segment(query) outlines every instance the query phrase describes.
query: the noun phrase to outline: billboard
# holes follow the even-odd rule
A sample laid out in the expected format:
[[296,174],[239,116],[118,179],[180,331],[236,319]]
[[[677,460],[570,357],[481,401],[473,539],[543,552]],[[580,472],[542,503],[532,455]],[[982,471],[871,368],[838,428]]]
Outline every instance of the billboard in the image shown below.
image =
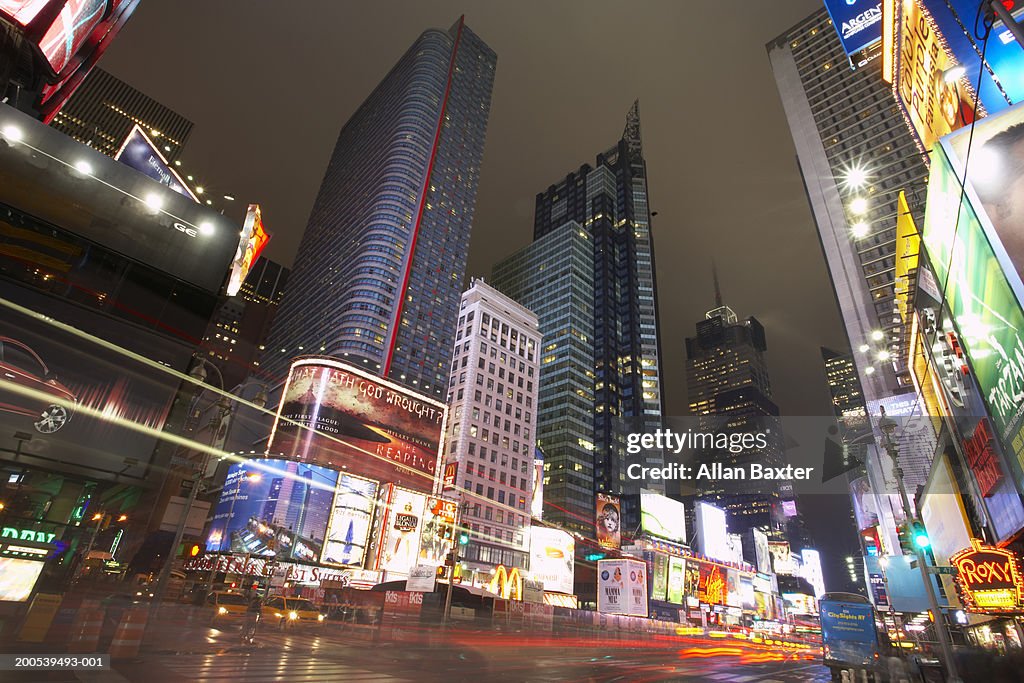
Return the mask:
[[852,57],[881,40],[882,34],[882,3],[877,0],[826,0],[825,4],[841,42],[843,49],[854,65]]
[[976,96],[966,71],[957,79],[949,80],[945,74],[958,62],[947,51],[946,43],[923,0],[896,0],[892,41],[892,74],[893,91],[901,111],[925,150],[930,150],[938,138],[973,122]]
[[709,604],[725,604],[727,596],[727,570],[718,565],[710,563],[699,563],[699,580],[698,597],[699,601]]
[[381,490],[379,498],[378,518],[380,523],[374,568],[391,573],[407,575],[418,562],[427,496],[419,492],[392,485],[384,485]]
[[767,573],[772,573],[768,536],[759,529],[751,529],[754,549],[754,564],[758,572]]
[[[19,127],[32,145],[0,145],[0,202],[50,224],[42,237],[78,245],[89,241],[214,294],[220,291],[239,240],[239,225],[208,207],[176,193],[140,173],[11,108],[2,107],[2,124]],[[53,247],[50,251],[33,235],[32,256],[51,272],[58,269],[82,274],[87,295],[96,296],[98,274],[113,279],[98,254],[80,253],[78,259]],[[138,308],[137,299],[119,290],[103,290],[108,299],[129,298],[128,304]],[[39,230],[30,224],[11,225],[10,231],[20,236]],[[64,160],[88,162],[93,171],[84,174]],[[132,294],[145,288],[140,273],[130,287],[123,287]],[[151,197],[161,200],[163,209],[156,211],[145,201]],[[159,314],[161,309],[145,310],[150,316]],[[45,164],[39,163],[40,154],[51,160]]]
[[804,548],[801,552],[801,561],[800,576],[809,582],[815,591],[815,597],[820,599],[825,592],[825,589],[819,551],[812,549]]
[[185,369],[192,348],[86,308],[5,282],[0,306],[0,448],[19,455],[21,461],[44,467],[68,467],[96,478],[137,484],[149,475],[153,463],[154,451],[181,380],[165,367]]
[[[939,281],[946,282],[946,300],[959,333],[961,347],[968,357],[988,411],[996,427],[996,436],[1012,464],[1018,489],[1024,484],[1021,473],[1024,461],[1024,398],[1021,379],[1024,375],[1024,314],[1014,290],[1022,290],[1020,279],[996,235],[989,232],[990,240],[980,219],[969,190],[961,204],[961,186],[947,156],[947,145],[933,149],[925,223],[923,237],[931,264]],[[999,258],[993,245],[998,246]]]
[[[929,548],[936,566],[949,566],[949,557],[970,544],[971,533],[966,514],[953,471],[946,453],[940,453],[936,458],[921,500],[921,519],[925,526],[930,542]],[[940,576],[947,595],[955,593],[954,576]]]
[[43,561],[9,557],[0,557],[0,603],[7,602],[24,602],[28,600],[45,565]]
[[620,515],[620,499],[616,496],[601,493],[597,493],[595,497],[596,501],[596,518],[597,540],[600,547],[610,549],[619,549],[621,542]]
[[130,167],[175,192],[198,202],[198,198],[191,190],[180,176],[170,165],[146,133],[136,123],[114,157],[114,159]]
[[544,582],[545,591],[569,594],[573,594],[574,576],[574,564],[575,542],[573,536],[567,532],[558,529],[534,526],[530,530],[530,578]]
[[726,515],[724,510],[704,502],[697,502],[695,510],[695,523],[697,527],[697,545],[700,552],[707,557],[714,559],[727,560],[731,555],[727,528]]
[[690,602],[697,601],[700,591],[700,566],[697,560],[688,560],[685,565],[683,589],[684,597]]
[[867,643],[875,643],[877,638],[874,611],[871,605],[866,604],[829,601],[821,605],[820,617],[823,641],[828,643],[849,641]]
[[684,504],[652,491],[642,490],[640,496],[641,518],[641,527],[644,532],[653,536],[680,543],[686,544],[685,517],[685,509]]
[[256,204],[249,204],[243,226],[237,251],[232,263],[226,293],[228,297],[237,295],[246,279],[253,265],[257,260],[270,239],[270,235],[265,231],[262,219],[260,206]]
[[648,617],[648,604],[646,570],[646,563],[638,560],[616,559],[614,560],[599,560],[597,567],[598,581],[597,596],[598,613]]
[[436,497],[428,497],[425,509],[418,564],[435,567],[444,564],[446,558],[451,551],[454,540],[458,502]]
[[340,474],[328,524],[320,561],[324,564],[335,566],[362,566],[365,558],[378,482],[347,474]]
[[42,9],[52,2],[52,0],[0,0],[0,14],[23,27],[28,25],[39,13]]
[[228,470],[221,496],[214,513],[206,543],[207,552],[227,552],[313,563],[320,562],[328,523],[333,515],[339,473],[323,467],[278,459],[254,459],[232,465]]
[[432,491],[435,478],[440,476],[439,466],[446,410],[443,403],[400,387],[345,363],[327,358],[304,358],[293,363],[284,389],[267,450],[288,459],[340,469],[378,481],[395,483],[425,492]]
[[683,604],[685,588],[685,573],[686,563],[684,559],[676,556],[668,556],[668,563],[667,601],[675,604]]
[[668,586],[669,556],[661,553],[647,551],[643,554],[650,564],[648,572],[652,579],[651,584],[651,600],[666,601]]
[[792,559],[792,553],[790,544],[786,541],[769,541],[769,549],[772,559],[773,572],[778,575],[791,575],[795,573],[796,567]]

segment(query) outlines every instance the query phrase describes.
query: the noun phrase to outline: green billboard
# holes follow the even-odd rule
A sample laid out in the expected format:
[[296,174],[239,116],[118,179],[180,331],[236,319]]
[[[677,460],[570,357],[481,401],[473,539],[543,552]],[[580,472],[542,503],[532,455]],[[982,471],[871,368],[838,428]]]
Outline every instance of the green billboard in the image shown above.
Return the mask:
[[936,145],[930,154],[931,166],[923,240],[940,289],[945,285],[945,298],[959,332],[961,345],[969,360],[1004,450],[1013,462],[1018,488],[1022,487],[1021,473],[1024,459],[1024,313],[996,256],[975,210],[965,193],[942,145]]

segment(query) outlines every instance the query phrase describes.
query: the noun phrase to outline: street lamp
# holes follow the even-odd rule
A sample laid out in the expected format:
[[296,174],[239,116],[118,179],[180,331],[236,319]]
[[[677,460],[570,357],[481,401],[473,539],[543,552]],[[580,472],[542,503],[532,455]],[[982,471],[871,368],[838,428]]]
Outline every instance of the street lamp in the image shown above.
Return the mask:
[[[924,549],[928,543],[913,542],[912,544],[924,585],[931,610],[936,617],[934,622],[947,674],[947,681],[960,681],[953,656],[951,640],[947,627],[938,603]],[[902,503],[906,523],[915,530],[920,529],[922,534],[924,527],[910,503],[904,482],[904,473],[899,464],[897,444],[893,441],[892,436],[897,427],[897,422],[887,417],[884,406],[882,406],[879,427],[884,437],[884,448],[893,461],[895,475]],[[922,536],[927,542],[927,535]]]

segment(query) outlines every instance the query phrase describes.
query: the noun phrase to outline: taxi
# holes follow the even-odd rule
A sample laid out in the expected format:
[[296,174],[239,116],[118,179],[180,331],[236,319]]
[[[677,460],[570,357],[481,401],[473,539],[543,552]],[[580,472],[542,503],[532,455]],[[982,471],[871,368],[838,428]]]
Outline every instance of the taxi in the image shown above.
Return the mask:
[[303,598],[286,597],[278,595],[268,597],[261,608],[261,620],[270,625],[275,625],[282,629],[288,628],[300,625],[323,625],[325,617],[313,603]]
[[219,621],[244,618],[248,606],[248,602],[243,594],[230,591],[213,591],[206,597],[205,604],[213,609],[211,620],[215,623]]

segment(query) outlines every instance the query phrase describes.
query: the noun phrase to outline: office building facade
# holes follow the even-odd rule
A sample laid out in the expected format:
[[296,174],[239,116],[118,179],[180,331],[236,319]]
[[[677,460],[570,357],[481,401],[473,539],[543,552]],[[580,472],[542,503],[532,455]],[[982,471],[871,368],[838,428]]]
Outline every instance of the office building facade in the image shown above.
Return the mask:
[[537,443],[544,452],[543,475],[544,521],[590,534],[594,528],[594,428],[593,267],[593,245],[590,235],[579,223],[568,222],[494,265],[492,279],[494,287],[536,314],[542,339],[539,357],[539,386],[537,420]]
[[[738,450],[717,448],[700,450],[695,453],[697,466],[721,463],[724,467],[748,467],[755,463],[770,467],[781,467],[785,464],[784,445],[778,420],[779,411],[773,400],[766,359],[767,343],[763,326],[753,317],[740,321],[732,309],[723,304],[719,295],[715,305],[696,326],[696,336],[686,339],[686,369],[689,409],[698,420],[701,431],[726,434],[765,434],[765,442]],[[788,482],[720,479],[705,481],[688,498],[708,502],[727,511],[730,532],[744,534],[754,527],[776,536],[786,525],[786,516],[795,517],[797,513],[792,484]]]
[[429,395],[443,397],[447,391],[447,372],[463,282],[496,63],[496,54],[460,20],[448,31],[429,29],[419,37],[341,130],[309,218],[261,368],[267,375],[283,379],[291,358],[307,353],[321,353],[345,359],[393,381]]
[[[640,128],[639,103],[635,102],[627,115],[623,135],[615,145],[597,156],[594,166],[586,164],[536,196],[534,239],[538,240],[569,221],[575,221],[587,231],[593,250],[594,301],[593,305],[594,393],[594,490],[617,495],[639,494],[640,483],[626,478],[625,431],[652,431],[660,427],[663,413],[658,312],[654,260],[654,243]],[[660,454],[652,451],[644,454],[642,465],[656,467],[665,464]]]
[[540,333],[537,316],[483,281],[475,278],[461,300],[449,382],[450,422],[445,467],[455,466],[454,491],[445,492],[466,505],[462,521],[470,530],[470,544],[459,553],[465,563],[492,567],[499,564],[524,568],[528,549],[524,528],[530,526],[530,503],[532,498],[534,453],[537,431]]
[[134,126],[139,125],[153,141],[167,160],[172,162],[179,158],[194,125],[190,120],[117,78],[102,69],[96,68],[91,71],[74,93],[55,115],[49,125],[112,158],[119,151]]

